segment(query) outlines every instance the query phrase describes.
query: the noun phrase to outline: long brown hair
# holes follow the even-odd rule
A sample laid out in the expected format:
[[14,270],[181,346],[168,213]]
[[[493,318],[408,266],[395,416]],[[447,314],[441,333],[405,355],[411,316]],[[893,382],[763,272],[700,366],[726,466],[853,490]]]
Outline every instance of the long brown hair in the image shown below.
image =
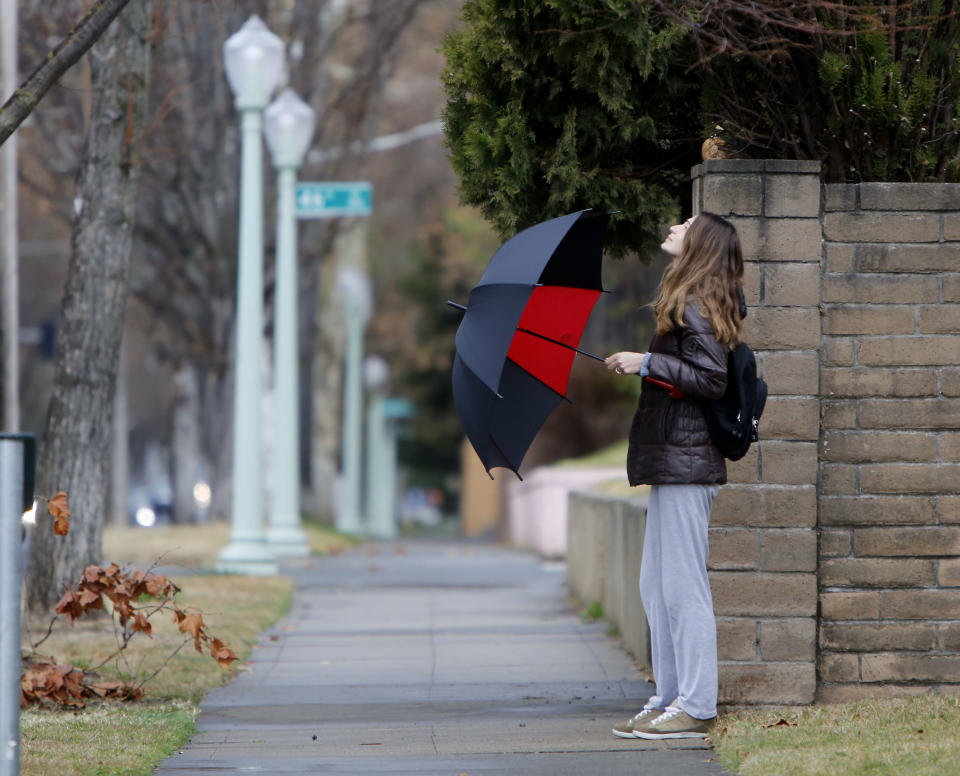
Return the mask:
[[698,302],[701,314],[710,321],[718,340],[733,348],[742,340],[742,318],[740,312],[741,286],[744,270],[741,246],[735,227],[728,221],[715,214],[703,211],[692,220],[684,236],[680,254],[669,265],[662,278],[658,297],[653,304],[657,325],[656,334],[664,334],[683,324],[683,317],[688,296],[692,295]]

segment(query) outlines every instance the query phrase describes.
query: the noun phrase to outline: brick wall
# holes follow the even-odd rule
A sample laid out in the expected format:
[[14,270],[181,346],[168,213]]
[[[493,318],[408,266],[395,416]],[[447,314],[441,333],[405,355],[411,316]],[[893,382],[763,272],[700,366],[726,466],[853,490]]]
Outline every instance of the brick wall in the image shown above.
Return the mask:
[[693,169],[694,208],[726,215],[738,226],[747,263],[748,337],[770,389],[760,441],[743,461],[729,466],[730,484],[721,489],[712,514],[710,566],[718,624],[722,702],[802,703],[927,692],[933,687],[960,689],[960,211],[960,185],[912,184],[820,185],[818,163],[762,160],[710,160]]
[[710,160],[693,169],[694,211],[708,210],[728,217],[738,228],[746,261],[745,288],[748,303],[747,338],[771,387],[761,429],[763,440],[740,461],[728,465],[729,484],[719,492],[712,515],[710,573],[717,616],[721,703],[811,703],[816,691],[817,532],[817,442],[819,434],[818,364],[821,245],[819,164],[806,162],[735,160]]
[[945,682],[960,687],[960,479],[960,217],[960,185],[874,184],[824,186],[821,369],[822,404],[820,522],[820,697],[829,700],[918,693]]

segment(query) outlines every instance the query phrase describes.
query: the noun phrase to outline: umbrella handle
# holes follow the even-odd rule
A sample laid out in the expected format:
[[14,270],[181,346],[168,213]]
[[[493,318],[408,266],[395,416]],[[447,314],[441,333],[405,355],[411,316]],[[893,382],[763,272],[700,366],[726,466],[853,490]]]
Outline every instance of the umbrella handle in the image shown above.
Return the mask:
[[648,376],[643,379],[649,383],[653,384],[668,391],[668,394],[671,399],[680,399],[684,398],[683,392],[675,386],[665,381],[663,381]]

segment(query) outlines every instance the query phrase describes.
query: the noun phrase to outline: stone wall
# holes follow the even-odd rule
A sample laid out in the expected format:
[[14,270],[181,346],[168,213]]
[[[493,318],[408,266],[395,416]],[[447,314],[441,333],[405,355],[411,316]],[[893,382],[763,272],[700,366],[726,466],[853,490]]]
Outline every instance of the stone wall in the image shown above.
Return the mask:
[[641,665],[650,665],[649,632],[642,606],[638,583],[646,515],[646,500],[618,498],[600,493],[572,492],[569,496],[569,514],[567,524],[567,582],[584,606],[597,601],[602,605],[605,617],[617,627],[623,645]]
[[824,186],[824,271],[822,285],[821,387],[822,401],[820,524],[820,696],[827,700],[920,693],[939,683],[960,684],[960,370],[960,212],[960,185],[874,184]]
[[729,483],[720,490],[712,513],[710,573],[718,624],[721,703],[804,703],[960,689],[960,184],[889,184],[821,185],[818,162],[710,160],[693,169],[694,208],[728,216],[738,227],[746,260],[747,336],[771,390],[757,443],[743,461],[729,465]]

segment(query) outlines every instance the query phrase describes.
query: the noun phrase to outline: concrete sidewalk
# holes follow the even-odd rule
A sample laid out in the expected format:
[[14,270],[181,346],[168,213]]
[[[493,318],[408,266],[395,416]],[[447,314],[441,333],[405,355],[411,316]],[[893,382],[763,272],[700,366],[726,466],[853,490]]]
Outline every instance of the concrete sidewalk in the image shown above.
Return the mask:
[[297,773],[391,774],[546,774],[560,776],[670,773],[679,776],[727,774],[704,742],[650,742],[612,737],[611,725],[635,713],[653,690],[601,624],[584,624],[569,607],[562,564],[545,564],[535,557],[489,545],[423,541],[368,545],[336,557],[317,558],[284,567],[295,579],[296,593],[291,613],[262,637],[245,672],[227,687],[210,692],[203,702],[197,733],[187,747],[161,765],[157,774]]

